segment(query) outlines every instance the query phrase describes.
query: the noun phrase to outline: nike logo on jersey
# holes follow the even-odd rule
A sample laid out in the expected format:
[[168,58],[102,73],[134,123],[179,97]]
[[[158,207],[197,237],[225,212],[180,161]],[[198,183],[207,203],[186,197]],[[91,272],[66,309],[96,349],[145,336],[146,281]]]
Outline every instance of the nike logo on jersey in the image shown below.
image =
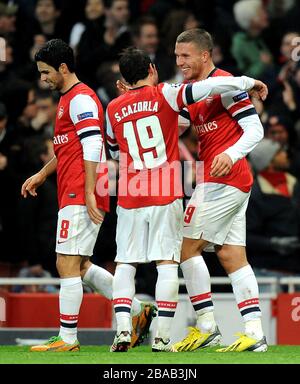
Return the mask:
[[67,242],[68,240],[61,241],[59,240],[58,239],[57,243],[60,244]]

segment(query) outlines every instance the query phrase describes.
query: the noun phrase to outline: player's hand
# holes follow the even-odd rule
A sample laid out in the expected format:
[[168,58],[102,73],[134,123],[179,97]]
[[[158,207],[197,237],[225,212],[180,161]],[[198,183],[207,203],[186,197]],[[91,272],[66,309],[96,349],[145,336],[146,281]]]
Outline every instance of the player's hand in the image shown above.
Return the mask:
[[155,64],[152,64],[151,62],[150,67],[150,72],[152,76],[152,81],[154,86],[156,86],[158,84],[159,80],[158,74]]
[[117,80],[116,82],[116,86],[120,93],[122,94],[126,93],[129,89],[129,87],[124,83],[120,80]]
[[211,166],[210,176],[215,177],[219,177],[226,176],[230,172],[233,165],[233,163],[229,155],[225,154],[226,153],[222,153],[218,155],[214,157],[214,159]]
[[27,198],[28,192],[31,196],[35,197],[37,196],[36,189],[45,182],[46,178],[46,175],[44,171],[40,171],[29,178],[24,182],[21,188],[21,195],[25,198]]
[[268,90],[267,86],[263,82],[259,80],[255,80],[255,82],[254,86],[249,92],[249,94],[253,97],[255,97],[264,101],[266,98],[268,94]]
[[105,214],[105,212],[97,208],[96,198],[94,193],[90,192],[86,192],[85,195],[85,200],[87,209],[89,216],[93,223],[97,224],[101,224],[103,222]]

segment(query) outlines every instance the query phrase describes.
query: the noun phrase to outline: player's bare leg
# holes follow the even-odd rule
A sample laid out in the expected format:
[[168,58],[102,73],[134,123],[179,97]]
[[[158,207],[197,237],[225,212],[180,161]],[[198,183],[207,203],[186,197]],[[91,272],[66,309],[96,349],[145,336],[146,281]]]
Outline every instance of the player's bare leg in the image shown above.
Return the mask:
[[259,293],[257,281],[253,271],[247,260],[245,247],[243,246],[225,244],[222,246],[216,246],[215,249],[220,262],[230,278],[237,304],[245,324],[245,334],[240,336],[237,342],[234,343],[230,346],[221,350],[222,351],[242,351],[246,350],[257,351],[267,351],[267,345],[262,328],[261,319],[261,312],[259,306]]
[[57,254],[57,261],[56,266],[61,279],[61,284],[59,296],[60,318],[60,331],[57,337],[50,338],[46,344],[32,347],[30,351],[53,351],[57,352],[72,351],[78,351],[80,347],[77,337],[77,325],[80,308],[83,296],[82,281],[81,282],[80,272],[81,256],[76,256]]
[[[142,302],[135,297],[134,297],[132,301],[131,311],[132,323],[131,347],[139,346],[148,336],[151,323],[153,319],[156,315],[157,309],[154,304],[146,302]],[[112,293],[113,275],[106,270],[92,263],[91,262],[89,257],[83,257],[81,264],[81,275],[83,282],[96,292],[102,295],[112,301]]]
[[171,328],[178,300],[178,290],[179,286],[178,275],[178,264],[172,260],[168,261],[157,261],[157,268],[158,274],[155,293],[156,302],[158,307],[157,324],[157,329],[155,338],[152,347],[152,352],[177,352],[175,348],[170,343]]
[[201,255],[203,251],[208,244],[208,242],[202,239],[192,239],[184,237],[182,246],[181,257],[181,268],[185,281],[188,293],[195,311],[197,318],[196,327],[191,327],[186,338],[175,344],[175,348],[179,351],[191,351],[201,348],[220,344],[221,336],[214,318],[214,309],[211,297],[211,292],[210,275],[204,260]]

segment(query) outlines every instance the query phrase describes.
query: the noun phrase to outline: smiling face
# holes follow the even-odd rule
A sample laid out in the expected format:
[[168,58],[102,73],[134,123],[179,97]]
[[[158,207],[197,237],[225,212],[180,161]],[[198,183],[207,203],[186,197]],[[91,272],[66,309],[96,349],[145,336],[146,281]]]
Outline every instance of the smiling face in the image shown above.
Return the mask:
[[196,80],[200,78],[206,64],[210,58],[210,55],[208,51],[202,50],[193,42],[189,42],[187,43],[176,43],[175,48],[176,64],[181,70],[183,74],[185,80]]
[[64,84],[64,79],[61,73],[58,71],[53,67],[43,62],[39,61],[37,63],[38,71],[40,72],[41,80],[41,81],[46,82],[50,90],[58,90],[58,91],[62,89]]

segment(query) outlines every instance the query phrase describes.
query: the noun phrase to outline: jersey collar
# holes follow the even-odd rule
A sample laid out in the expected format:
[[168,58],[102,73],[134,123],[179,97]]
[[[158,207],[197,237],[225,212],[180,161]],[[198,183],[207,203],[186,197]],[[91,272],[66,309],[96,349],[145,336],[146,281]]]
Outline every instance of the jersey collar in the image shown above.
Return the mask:
[[76,83],[70,88],[65,92],[63,94],[61,91],[61,95],[63,96],[67,94],[69,92],[76,86],[79,84],[81,84],[81,81],[80,81]]
[[208,75],[207,78],[211,77],[218,69],[216,66]]

